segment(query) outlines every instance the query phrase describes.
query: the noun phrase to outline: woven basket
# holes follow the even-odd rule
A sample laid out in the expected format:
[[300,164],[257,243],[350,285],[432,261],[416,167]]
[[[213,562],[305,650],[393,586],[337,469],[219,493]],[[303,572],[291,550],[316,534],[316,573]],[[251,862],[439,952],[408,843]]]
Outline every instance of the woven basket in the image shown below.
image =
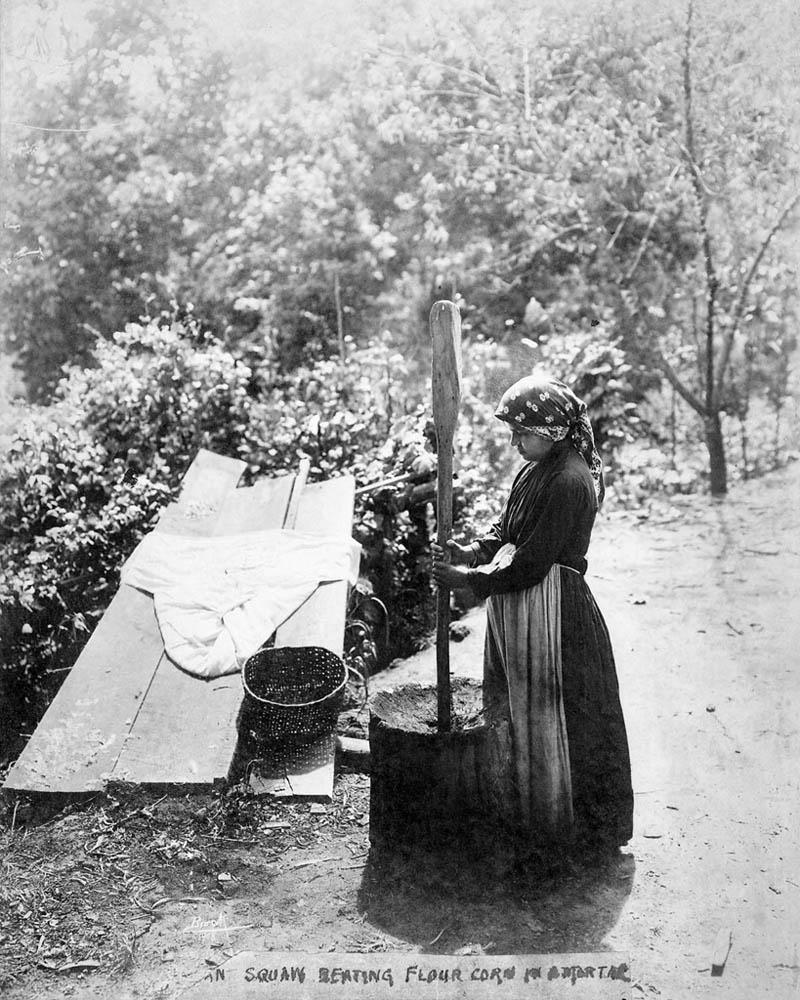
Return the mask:
[[256,743],[307,743],[334,730],[342,705],[347,676],[345,664],[336,654],[322,647],[280,647],[261,649],[247,659],[242,671],[244,695],[240,725]]

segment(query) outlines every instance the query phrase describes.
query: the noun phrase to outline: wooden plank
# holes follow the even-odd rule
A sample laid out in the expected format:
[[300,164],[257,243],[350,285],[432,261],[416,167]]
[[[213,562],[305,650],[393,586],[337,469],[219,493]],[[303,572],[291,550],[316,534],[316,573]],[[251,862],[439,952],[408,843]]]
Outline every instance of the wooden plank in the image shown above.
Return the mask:
[[110,775],[109,784],[132,783],[138,786],[181,788],[187,790],[206,788],[227,776],[236,745],[236,719],[242,695],[241,682],[237,674],[205,681],[182,672],[163,655],[140,712]]
[[[276,631],[276,646],[323,646],[342,656],[348,589],[347,580],[323,583]],[[300,499],[295,530],[312,533],[340,535],[349,538],[351,534],[355,489],[355,481],[350,476],[307,486]],[[272,794],[327,800],[332,799],[334,774],[335,739],[328,738],[312,745],[313,751],[306,757],[298,757],[290,751],[285,758],[283,771],[273,763],[270,774],[278,789],[282,778],[285,791],[276,790]]]
[[150,682],[163,648],[151,597],[124,585],[116,594],[22,753],[9,772],[3,787],[20,791],[74,793],[97,791],[104,787],[105,775],[113,766]]
[[[7,775],[4,788],[32,792],[81,793],[101,790],[121,751],[142,704],[164,649],[154,612],[151,597],[123,584],[110,604],[23,751]],[[223,494],[235,487],[245,463],[201,450],[184,478],[180,504],[189,510],[193,502],[219,506]],[[163,530],[170,525],[160,517],[156,530]]]
[[185,535],[206,536],[212,532],[225,502],[235,488],[246,466],[245,462],[213,453],[204,449],[200,449],[184,478],[180,497],[176,503],[169,504],[161,514],[157,527],[162,530]]
[[255,794],[267,794],[281,798],[295,798],[331,801],[333,792],[336,737],[331,733],[304,747],[292,748],[261,759],[254,765],[248,783]]
[[185,505],[202,503],[218,509],[229,496],[231,490],[235,488],[246,466],[244,461],[220,455],[204,449],[200,449],[194,459],[183,480],[179,503]]
[[277,528],[282,526],[295,483],[295,476],[285,475],[274,479],[263,480],[253,487],[237,489],[229,492],[221,508],[219,516],[210,533],[217,536]]
[[294,529],[296,525],[300,502],[301,497],[305,489],[310,468],[310,460],[305,458],[300,461],[298,472],[295,479],[290,500],[284,520],[283,527],[287,529]]
[[[329,649],[342,656],[348,585],[346,581],[336,581],[323,584],[276,631],[276,645],[289,646],[318,645]],[[351,536],[355,483],[353,477],[342,477],[334,480],[308,485],[301,499],[295,530],[312,533]]]
[[[453,444],[462,390],[461,321],[458,307],[451,301],[441,300],[434,303],[430,312],[429,322],[432,341],[432,392],[433,414],[437,444],[437,501],[436,508],[437,542],[444,550],[452,532],[453,504]],[[448,732],[451,727],[451,694],[449,652],[450,644],[450,588],[438,583],[436,590],[436,646],[438,713],[438,727],[440,732]]]
[[[112,783],[127,782],[145,786],[169,786],[200,790],[226,778],[236,750],[237,736],[236,721],[242,698],[242,687],[239,675],[229,675],[206,681],[182,672],[164,655],[159,663],[146,698],[111,776]],[[282,527],[295,478],[290,475],[260,482],[256,487],[232,490],[225,498],[211,532],[214,536]]]

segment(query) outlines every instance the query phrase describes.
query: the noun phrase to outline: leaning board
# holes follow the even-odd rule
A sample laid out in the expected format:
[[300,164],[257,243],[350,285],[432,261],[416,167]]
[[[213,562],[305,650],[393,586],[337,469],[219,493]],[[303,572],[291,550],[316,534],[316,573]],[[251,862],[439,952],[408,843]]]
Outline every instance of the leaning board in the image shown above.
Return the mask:
[[[81,793],[102,790],[138,713],[164,650],[151,597],[123,584],[118,591],[19,758],[11,768],[3,785],[7,789],[36,792]],[[179,503],[168,506],[156,529],[169,525],[180,507],[189,512],[189,520],[199,532],[216,518],[225,496],[233,490],[245,467],[243,462],[200,450],[186,475]]]

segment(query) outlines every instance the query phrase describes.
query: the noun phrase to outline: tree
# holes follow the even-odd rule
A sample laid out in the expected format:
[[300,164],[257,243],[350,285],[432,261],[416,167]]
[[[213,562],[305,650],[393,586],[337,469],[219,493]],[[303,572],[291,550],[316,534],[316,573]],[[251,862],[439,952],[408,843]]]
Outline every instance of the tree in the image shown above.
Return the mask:
[[[705,137],[712,154],[703,151],[697,125],[694,40],[695,0],[689,0],[686,11],[682,77],[685,140],[680,146],[683,166],[690,178],[696,205],[702,271],[696,277],[702,304],[699,317],[693,319],[695,374],[681,376],[663,351],[659,356],[659,365],[674,388],[703,420],[710,465],[710,488],[714,496],[727,492],[727,473],[721,414],[737,407],[731,402],[730,371],[732,353],[746,319],[754,317],[750,302],[755,281],[762,285],[777,276],[763,264],[776,235],[782,230],[800,200],[800,194],[793,194],[776,210],[771,203],[791,165],[786,160],[784,128],[773,106],[772,115],[728,104],[716,121],[719,130],[745,118],[753,123],[751,129],[736,128],[737,148],[709,128]],[[750,228],[741,224],[742,209],[751,209],[750,222],[758,209],[772,208],[773,218],[754,240]],[[751,339],[744,347],[742,364],[750,372],[756,343]],[[762,204],[753,204],[752,191],[764,186]],[[744,396],[749,399],[749,385]]]
[[66,76],[53,82],[27,74],[25,120],[15,127],[24,136],[34,127],[36,140],[28,155],[14,158],[7,168],[11,180],[6,225],[13,226],[20,244],[37,252],[26,267],[15,267],[0,288],[3,339],[16,354],[33,398],[48,398],[63,363],[88,363],[97,332],[118,329],[152,309],[151,300],[165,306],[171,297],[170,276],[172,258],[185,254],[195,238],[193,219],[214,227],[203,183],[209,148],[219,143],[225,112],[229,71],[223,60],[197,46],[190,10],[180,5],[168,7],[153,0],[132,7],[117,0],[92,9],[89,36],[77,37],[65,29]]
[[[277,367],[286,371],[309,359],[343,352],[345,336],[364,341],[372,332],[374,302],[386,285],[387,267],[394,255],[395,237],[377,222],[364,202],[363,191],[372,161],[363,155],[346,97],[334,92],[326,102],[309,99],[287,112],[273,111],[269,117],[253,122],[241,114],[230,124],[226,142],[209,167],[217,189],[229,192],[226,216],[219,230],[207,229],[177,273],[176,284],[195,303],[201,315],[231,343],[261,339],[270,343]],[[218,170],[227,180],[214,177]]]
[[[715,491],[719,491],[722,420],[732,410],[740,341],[768,342],[752,330],[761,320],[754,301],[780,300],[787,281],[778,239],[792,214],[780,193],[792,174],[791,99],[774,97],[781,73],[759,63],[755,76],[737,65],[754,55],[755,14],[740,0],[732,11],[707,12],[697,38],[668,10],[645,12],[619,2],[550,16],[509,3],[455,0],[434,16],[434,29],[407,10],[382,31],[361,24],[357,51],[337,60],[328,58],[290,89],[276,72],[251,75],[253,51],[235,75],[213,45],[179,30],[174,54],[161,51],[155,1],[141,34],[137,12],[112,11],[102,28],[110,48],[95,94],[87,95],[93,56],[77,62],[69,98],[85,122],[108,120],[115,100],[129,111],[125,129],[94,130],[91,138],[59,138],[58,154],[20,179],[19,215],[33,219],[29,235],[44,231],[46,261],[15,279],[7,295],[9,335],[29,343],[29,365],[84,355],[93,340],[86,327],[109,331],[173,299],[240,353],[270,351],[275,373],[348,350],[386,328],[414,371],[410,388],[416,392],[428,358],[427,315],[431,292],[447,285],[460,300],[466,337],[505,344],[514,359],[529,357],[520,342],[549,343],[548,358],[566,358],[568,337],[584,335],[612,358],[624,350],[626,403],[665,380],[676,380],[705,422]],[[130,82],[125,45],[155,63],[158,115]],[[32,103],[44,116],[50,90]],[[757,351],[755,369],[771,363]]]
[[435,46],[413,42],[409,51],[394,53],[394,67],[408,66],[409,96],[382,125],[388,135],[425,148],[428,167],[421,181],[421,228],[438,242],[438,266],[457,271],[468,322],[500,340],[534,317],[533,337],[558,335],[588,323],[608,331],[651,384],[663,373],[704,420],[712,493],[724,492],[726,485],[721,415],[731,409],[731,363],[745,323],[757,322],[749,296],[757,284],[774,298],[785,286],[785,267],[767,265],[767,256],[798,202],[781,194],[793,179],[792,100],[786,98],[786,71],[766,63],[757,47],[760,19],[742,3],[730,12],[706,12],[702,47],[692,37],[691,16],[683,26],[668,11],[636,21],[608,8],[546,32],[530,22],[504,23],[503,16],[479,10],[476,23],[446,35],[434,32]]

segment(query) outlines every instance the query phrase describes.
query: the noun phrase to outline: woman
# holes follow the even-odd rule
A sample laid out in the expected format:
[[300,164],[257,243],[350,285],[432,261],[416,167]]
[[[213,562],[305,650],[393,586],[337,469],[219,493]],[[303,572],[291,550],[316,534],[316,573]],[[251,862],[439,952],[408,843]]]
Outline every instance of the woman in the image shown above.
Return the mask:
[[506,390],[494,415],[512,428],[511,443],[527,461],[516,477],[501,516],[486,535],[465,546],[449,541],[451,562],[437,544],[433,546],[435,580],[450,589],[470,587],[479,599],[487,598],[487,628],[484,663],[484,703],[490,718],[510,718],[517,797],[513,818],[535,843],[563,846],[566,841],[592,853],[614,850],[632,836],[632,798],[628,747],[612,649],[604,620],[584,579],[591,529],[604,494],[603,473],[585,406],[560,380],[529,375]]

